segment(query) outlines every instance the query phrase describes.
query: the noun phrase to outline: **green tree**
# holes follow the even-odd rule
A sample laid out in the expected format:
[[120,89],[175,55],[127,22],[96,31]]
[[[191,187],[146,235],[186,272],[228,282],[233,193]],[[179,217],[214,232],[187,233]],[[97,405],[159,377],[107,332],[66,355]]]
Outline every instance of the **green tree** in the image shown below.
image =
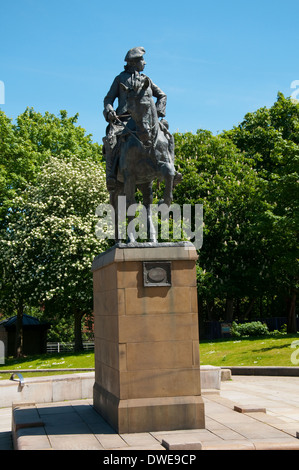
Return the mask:
[[199,130],[195,135],[190,133],[180,134],[175,134],[176,154],[176,164],[184,176],[183,182],[174,189],[174,202],[181,204],[203,204],[204,225],[203,246],[199,251],[198,276],[199,302],[205,304],[209,319],[215,317],[215,304],[220,302],[220,314],[228,320],[232,320],[234,299],[252,298],[257,295],[261,288],[261,281],[264,268],[259,257],[260,240],[255,230],[257,214],[263,213],[266,209],[260,196],[259,178],[256,170],[252,168],[252,162],[241,153],[231,140],[222,135],[214,136],[208,131]]
[[75,154],[81,160],[89,159],[98,162],[102,160],[101,148],[97,143],[93,143],[90,135],[86,135],[85,130],[76,124],[78,119],[78,114],[70,118],[63,109],[58,117],[48,112],[43,115],[32,108],[27,108],[24,113],[20,114],[14,123],[0,109],[0,228],[5,226],[5,217],[12,208],[12,199],[25,189],[28,183],[34,184],[42,164],[52,156],[64,158]]
[[[82,160],[76,156],[70,156],[64,159],[51,156],[37,177],[35,186],[30,186],[13,201],[15,211],[8,215],[7,230],[2,232],[0,243],[0,253],[3,263],[2,292],[6,294],[1,296],[2,308],[10,304],[16,307],[20,318],[25,304],[42,306],[47,314],[59,312],[63,316],[73,316],[75,325],[75,346],[77,350],[82,347],[81,322],[83,315],[92,312],[93,302],[92,276],[90,269],[94,257],[107,246],[97,239],[95,233],[96,216],[94,211],[99,203],[107,202],[107,193],[105,187],[105,172],[102,165],[88,159]],[[21,354],[21,339],[18,343],[18,354]]]
[[248,113],[241,124],[225,134],[227,135],[252,163],[254,167],[258,172],[264,200],[269,209],[260,215],[257,228],[257,232],[263,240],[262,256],[267,264],[267,276],[271,279],[270,288],[279,296],[285,299],[288,322],[288,332],[296,332],[296,298],[298,287],[298,234],[299,222],[298,213],[299,187],[298,183],[299,163],[299,104],[279,93],[276,101],[271,108],[262,108],[253,113]]

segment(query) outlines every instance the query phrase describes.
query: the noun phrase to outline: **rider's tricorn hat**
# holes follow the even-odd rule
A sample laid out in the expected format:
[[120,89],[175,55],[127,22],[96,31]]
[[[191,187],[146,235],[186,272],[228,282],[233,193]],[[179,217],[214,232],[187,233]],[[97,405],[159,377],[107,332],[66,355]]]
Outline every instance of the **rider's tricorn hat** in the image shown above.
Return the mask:
[[126,62],[139,59],[144,55],[145,51],[146,50],[142,47],[137,47],[130,49],[127,53],[125,59],[124,59]]

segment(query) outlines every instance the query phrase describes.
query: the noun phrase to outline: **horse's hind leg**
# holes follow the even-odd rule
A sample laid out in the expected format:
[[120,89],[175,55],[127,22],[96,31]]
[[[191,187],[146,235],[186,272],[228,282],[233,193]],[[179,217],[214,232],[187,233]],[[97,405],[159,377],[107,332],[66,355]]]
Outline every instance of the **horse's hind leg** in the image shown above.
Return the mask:
[[121,183],[117,182],[116,187],[114,191],[110,192],[110,203],[114,209],[115,213],[114,235],[115,242],[117,243],[121,241],[120,235],[121,231],[118,224],[119,220],[119,219],[124,220],[122,218],[120,219],[119,214],[120,209],[118,204],[119,202],[118,197],[122,195],[123,195],[123,186]]
[[151,207],[153,200],[152,186],[152,182],[150,183],[144,184],[139,186],[143,196],[143,204],[146,209],[147,217],[147,239],[152,242],[156,242],[157,241],[156,232],[152,219]]
[[170,172],[169,174],[165,175],[165,184],[164,197],[163,202],[168,206],[170,206],[172,202],[173,198],[173,186],[174,174],[173,176]]
[[[124,181],[124,192],[126,197],[127,219],[128,217],[127,241],[132,243],[136,241],[135,239],[135,235],[136,235],[131,223],[134,219],[134,215],[129,215],[128,213],[128,209],[132,206],[136,204],[135,193],[136,188],[136,184],[134,176],[133,176],[126,174],[124,176],[125,183]],[[129,228],[131,227],[132,229]]]

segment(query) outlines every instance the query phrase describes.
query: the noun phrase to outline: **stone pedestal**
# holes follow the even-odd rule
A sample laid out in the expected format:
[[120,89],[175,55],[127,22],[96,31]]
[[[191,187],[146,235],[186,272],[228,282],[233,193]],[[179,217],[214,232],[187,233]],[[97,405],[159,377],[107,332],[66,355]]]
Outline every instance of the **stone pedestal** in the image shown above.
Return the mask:
[[111,425],[118,433],[131,433],[181,429],[204,428],[204,404],[201,396],[200,381],[198,323],[197,312],[196,263],[197,253],[192,244],[180,242],[171,244],[141,244],[137,246],[120,245],[95,258],[92,268],[94,281],[95,361],[94,407]]

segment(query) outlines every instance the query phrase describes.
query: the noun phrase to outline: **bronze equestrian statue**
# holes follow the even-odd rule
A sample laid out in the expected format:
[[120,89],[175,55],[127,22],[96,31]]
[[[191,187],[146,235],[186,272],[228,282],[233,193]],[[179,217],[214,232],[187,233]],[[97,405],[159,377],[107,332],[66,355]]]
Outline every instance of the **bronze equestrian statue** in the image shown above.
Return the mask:
[[[137,187],[143,194],[143,204],[146,208],[148,220],[148,240],[156,243],[156,238],[151,221],[151,205],[153,201],[152,186],[154,180],[165,181],[164,202],[167,206],[171,206],[173,185],[181,181],[181,175],[174,170],[174,140],[168,129],[168,122],[164,119],[158,120],[165,117],[166,101],[167,97],[146,75],[142,74],[145,64],[143,56],[145,52],[144,48],[138,47],[130,50],[127,54],[125,60],[127,64],[124,71],[115,78],[109,91],[104,100],[104,115],[109,124],[106,131],[106,135],[103,139],[106,164],[106,178],[107,188],[110,194],[110,201],[117,214],[118,208],[118,196],[122,195],[126,196],[126,208],[136,203],[135,194]],[[136,242],[132,233],[128,233],[128,242]],[[118,98],[118,108],[114,110],[113,105],[116,98]]]

